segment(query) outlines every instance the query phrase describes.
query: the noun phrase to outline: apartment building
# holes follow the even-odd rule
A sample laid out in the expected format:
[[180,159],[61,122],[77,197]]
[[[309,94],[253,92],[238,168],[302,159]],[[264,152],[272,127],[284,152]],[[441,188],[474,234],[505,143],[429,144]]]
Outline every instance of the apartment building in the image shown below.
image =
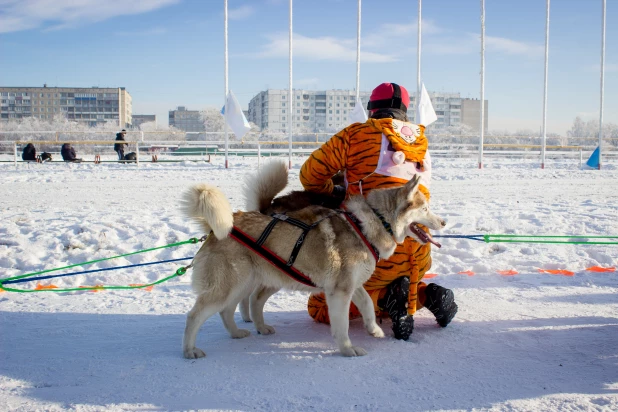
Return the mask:
[[[481,105],[479,99],[462,99],[461,116],[461,122],[465,125],[478,132],[480,130],[479,126],[480,122],[480,111]],[[488,130],[488,102],[486,99],[484,102],[484,130]]]
[[132,97],[124,87],[112,88],[98,88],[49,87],[45,85],[41,87],[0,87],[0,121],[6,121],[34,117],[39,119],[50,120],[57,116],[73,121],[85,123],[91,126],[107,122],[114,122],[121,127],[129,127],[132,123]]
[[[356,102],[356,94],[354,90],[340,90],[336,89],[321,91],[293,90],[292,102],[288,98],[289,90],[277,89],[269,89],[259,93],[250,100],[248,108],[248,120],[256,124],[263,130],[267,130],[271,132],[285,132],[289,127],[290,116],[292,116],[293,130],[301,132],[333,132],[349,125],[349,113],[354,109]],[[438,130],[451,126],[457,127],[464,124],[478,130],[478,125],[480,117],[480,101],[461,98],[460,93],[450,93],[428,92],[438,119],[431,127]],[[414,122],[416,109],[415,96],[410,96],[411,101],[408,110],[408,116]],[[372,92],[360,92],[360,98],[365,108]],[[488,120],[487,112],[488,102],[485,100],[485,125]]]
[[[294,130],[308,132],[330,131],[338,129],[348,124],[348,116],[355,106],[356,94],[354,90],[331,90],[321,91],[293,90],[293,95],[290,102],[289,95],[289,90],[275,89],[269,89],[259,93],[250,100],[248,107],[248,120],[256,124],[263,130],[267,130],[271,132],[285,132],[289,127],[290,117],[292,118]],[[360,92],[360,98],[366,104],[370,95],[368,92]]]
[[180,106],[175,110],[169,110],[169,125],[181,130],[188,132],[205,132],[205,127],[203,117],[200,111],[194,110],[189,110],[184,106]]

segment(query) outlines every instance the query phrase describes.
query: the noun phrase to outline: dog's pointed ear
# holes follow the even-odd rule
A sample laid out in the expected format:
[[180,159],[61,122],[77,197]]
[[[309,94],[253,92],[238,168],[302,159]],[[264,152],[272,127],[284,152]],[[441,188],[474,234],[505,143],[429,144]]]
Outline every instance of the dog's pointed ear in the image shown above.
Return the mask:
[[413,178],[407,182],[404,186],[401,187],[398,195],[401,200],[406,200],[410,203],[413,199],[415,194],[418,190],[418,184],[420,180],[420,175],[419,177],[416,173]]
[[412,199],[414,195],[418,190],[418,186],[420,179],[420,175],[416,174],[415,174],[413,178],[409,181],[408,181],[404,187],[405,187],[408,199]]

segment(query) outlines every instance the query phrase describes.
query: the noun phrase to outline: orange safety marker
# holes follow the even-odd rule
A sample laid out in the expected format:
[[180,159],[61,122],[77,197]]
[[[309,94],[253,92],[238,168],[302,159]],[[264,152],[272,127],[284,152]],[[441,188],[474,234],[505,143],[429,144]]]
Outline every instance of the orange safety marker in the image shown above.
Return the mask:
[[547,269],[539,269],[537,270],[541,273],[546,273],[558,275],[570,276],[574,276],[575,273],[571,271],[560,269],[555,270]]
[[475,274],[474,272],[470,271],[461,271],[463,272],[458,272],[458,274],[462,274],[470,276],[474,276]]
[[601,272],[599,273],[606,272],[614,272],[616,271],[616,267],[605,267],[593,266],[585,269],[588,271],[595,272]]
[[[152,291],[152,290],[154,286],[155,285],[153,285],[143,288],[140,289],[147,291]],[[145,284],[143,284],[129,284],[129,286],[141,286]]]
[[35,290],[43,290],[54,289],[58,288],[57,286],[52,284],[48,285],[43,285],[39,283],[37,283],[37,285],[35,288]]
[[517,271],[512,269],[513,270],[506,270],[498,271],[499,274],[506,276],[513,276],[518,274],[518,272]]
[[2,293],[6,292],[1,286],[0,289],[0,293]]
[[432,273],[427,273],[422,277],[425,278],[429,279],[434,278],[438,276],[438,274]]
[[[103,288],[105,286],[102,284],[96,284],[98,285],[90,286],[79,286],[79,288],[89,288],[93,287],[99,289],[99,288]],[[101,291],[100,290],[95,290],[97,289],[93,290],[89,290],[92,292],[96,292],[94,293]]]

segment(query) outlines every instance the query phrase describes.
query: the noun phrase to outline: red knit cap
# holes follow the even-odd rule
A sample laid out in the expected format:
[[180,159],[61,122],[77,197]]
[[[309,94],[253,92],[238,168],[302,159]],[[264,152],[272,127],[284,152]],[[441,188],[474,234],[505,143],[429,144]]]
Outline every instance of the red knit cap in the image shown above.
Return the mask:
[[[394,88],[393,83],[382,83],[373,90],[369,102],[384,101],[393,99],[394,92]],[[406,109],[409,107],[410,100],[408,92],[403,86],[399,86],[401,95],[401,104],[405,105]],[[398,105],[390,105],[389,103],[388,107],[399,109],[402,108]],[[378,109],[370,109],[372,112]]]

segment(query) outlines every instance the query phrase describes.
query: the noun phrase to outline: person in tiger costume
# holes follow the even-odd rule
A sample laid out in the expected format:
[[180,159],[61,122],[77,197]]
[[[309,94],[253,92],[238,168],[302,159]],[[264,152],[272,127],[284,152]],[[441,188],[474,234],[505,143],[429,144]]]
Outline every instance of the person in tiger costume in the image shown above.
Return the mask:
[[[300,170],[300,180],[305,189],[314,192],[345,196],[365,194],[374,189],[402,186],[416,174],[421,176],[419,189],[429,199],[429,186],[431,174],[431,162],[428,150],[428,141],[424,134],[425,126],[412,124],[408,121],[407,110],[410,100],[406,89],[394,83],[382,83],[373,90],[368,104],[369,118],[365,123],[355,123],[340,131],[312,153]],[[395,338],[407,341],[413,330],[413,316],[418,309],[425,307],[434,314],[439,325],[445,328],[457,313],[453,291],[432,283],[428,285],[421,280],[432,264],[430,243],[420,244],[408,237],[404,243],[399,245],[390,259],[379,261],[373,274],[364,286],[371,297],[379,317],[390,317]],[[324,293],[310,295],[308,309],[310,316],[318,322],[330,323]],[[344,171],[345,186],[335,186],[330,178],[340,170]],[[350,318],[360,317],[360,313],[352,302],[350,309]]]

